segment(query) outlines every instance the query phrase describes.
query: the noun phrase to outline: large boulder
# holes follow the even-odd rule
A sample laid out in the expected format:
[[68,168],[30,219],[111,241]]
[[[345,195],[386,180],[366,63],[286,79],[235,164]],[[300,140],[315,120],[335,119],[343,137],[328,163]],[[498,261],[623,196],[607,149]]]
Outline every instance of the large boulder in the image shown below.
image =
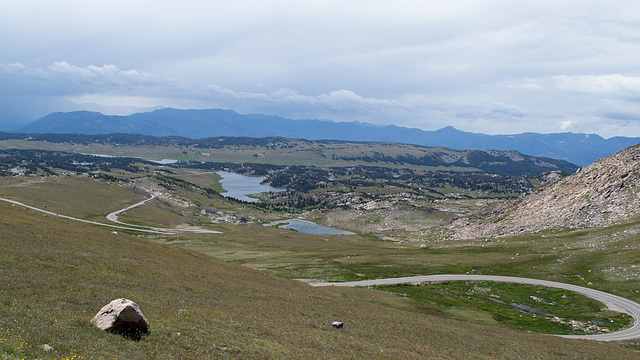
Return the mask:
[[120,298],[113,301],[103,307],[92,319],[91,323],[101,330],[124,335],[133,336],[148,333],[149,324],[147,319],[141,311],[136,303],[128,299]]

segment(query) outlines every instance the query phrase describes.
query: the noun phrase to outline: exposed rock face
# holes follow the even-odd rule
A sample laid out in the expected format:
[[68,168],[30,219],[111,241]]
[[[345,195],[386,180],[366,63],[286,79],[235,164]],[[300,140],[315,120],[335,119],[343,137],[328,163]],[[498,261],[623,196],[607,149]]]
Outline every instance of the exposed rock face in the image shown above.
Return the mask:
[[545,186],[551,184],[560,180],[566,176],[562,171],[556,171],[558,170],[554,171],[550,171],[534,177],[534,179],[538,180],[541,184],[543,186]]
[[128,299],[120,298],[113,301],[103,307],[90,322],[101,330],[124,335],[130,335],[143,334],[148,332],[149,324],[147,319],[141,311],[136,303]]
[[609,157],[598,160],[586,168],[580,169],[574,174],[549,185],[530,195],[513,201],[493,204],[468,217],[455,220],[449,227],[454,233],[453,238],[462,239],[515,235],[521,233],[532,233],[550,229],[568,228],[573,229],[607,226],[627,219],[640,211],[640,144],[636,144]]

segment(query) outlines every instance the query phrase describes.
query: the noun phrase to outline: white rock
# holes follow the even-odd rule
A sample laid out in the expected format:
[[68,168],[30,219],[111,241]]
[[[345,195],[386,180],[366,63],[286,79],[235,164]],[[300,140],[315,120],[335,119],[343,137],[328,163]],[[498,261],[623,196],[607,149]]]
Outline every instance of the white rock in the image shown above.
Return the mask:
[[48,344],[42,344],[44,345],[40,345],[39,348],[46,352],[48,352],[54,350],[54,348]]
[[113,301],[106,305],[95,315],[91,321],[92,324],[101,330],[121,334],[139,334],[148,332],[149,324],[147,319],[141,311],[136,303],[128,299],[120,298]]

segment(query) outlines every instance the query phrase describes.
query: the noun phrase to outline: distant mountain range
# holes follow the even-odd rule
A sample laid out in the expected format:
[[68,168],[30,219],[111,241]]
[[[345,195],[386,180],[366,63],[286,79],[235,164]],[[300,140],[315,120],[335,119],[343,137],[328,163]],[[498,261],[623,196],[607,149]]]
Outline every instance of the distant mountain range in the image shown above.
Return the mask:
[[325,120],[295,120],[274,116],[255,114],[242,115],[232,110],[211,109],[207,110],[181,110],[168,108],[150,112],[121,116],[106,115],[96,112],[82,111],[65,113],[61,112],[51,113],[15,131],[23,133],[71,133],[86,134],[131,133],[158,136],[181,136],[194,139],[225,136],[236,137],[279,137],[314,140],[379,141],[431,146],[439,146],[459,150],[515,150],[528,155],[565,160],[583,166],[640,142],[640,138],[616,137],[605,139],[598,135],[566,133],[548,134],[526,133],[514,135],[490,135],[460,131],[450,126],[436,131],[428,131],[391,125],[381,126],[358,122],[336,122]]

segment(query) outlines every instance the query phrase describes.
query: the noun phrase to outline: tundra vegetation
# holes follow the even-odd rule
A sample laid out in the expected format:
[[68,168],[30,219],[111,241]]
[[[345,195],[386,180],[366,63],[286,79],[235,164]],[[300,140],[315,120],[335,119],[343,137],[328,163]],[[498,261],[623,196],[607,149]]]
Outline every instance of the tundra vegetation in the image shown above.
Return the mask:
[[[451,240],[441,227],[454,217],[473,212],[486,204],[527,194],[567,173],[555,169],[550,173],[505,170],[501,175],[457,160],[445,165],[407,161],[407,151],[428,151],[404,145],[289,141],[256,143],[248,140],[218,140],[206,146],[158,143],[149,136],[150,145],[117,145],[104,141],[30,141],[12,139],[1,141],[0,196],[66,215],[108,223],[104,216],[156,194],[156,199],[122,214],[118,220],[135,225],[218,230],[223,234],[144,234],[129,230],[114,231],[39,214],[11,204],[0,204],[1,225],[0,282],[0,354],[8,359],[28,357],[49,358],[192,358],[215,357],[252,358],[350,357],[411,358],[572,358],[634,358],[636,343],[603,343],[569,340],[513,330],[564,333],[616,330],[631,320],[571,293],[545,293],[550,289],[475,283],[379,287],[386,292],[371,289],[313,288],[289,278],[336,281],[447,273],[509,275],[544,279],[591,287],[640,301],[640,255],[637,245],[640,223],[637,219],[603,228],[576,230],[556,230],[492,239]],[[136,301],[151,321],[150,334],[136,342],[93,331],[88,321],[103,304],[121,296]],[[246,203],[220,196],[219,170],[263,177],[272,186],[288,188],[288,192],[257,194],[260,203]],[[297,216],[358,234],[333,236],[305,234],[262,224]],[[554,312],[547,308],[570,298],[569,314]],[[505,299],[507,310],[488,311],[487,304],[501,305],[486,298]],[[162,165],[141,159],[181,159],[176,164]],[[331,329],[332,320],[345,322],[342,330]],[[95,157],[79,153],[98,153],[117,157]],[[514,311],[511,302],[530,312]],[[43,351],[44,343],[52,346],[54,351]],[[585,312],[590,311],[589,319],[580,318]]]

